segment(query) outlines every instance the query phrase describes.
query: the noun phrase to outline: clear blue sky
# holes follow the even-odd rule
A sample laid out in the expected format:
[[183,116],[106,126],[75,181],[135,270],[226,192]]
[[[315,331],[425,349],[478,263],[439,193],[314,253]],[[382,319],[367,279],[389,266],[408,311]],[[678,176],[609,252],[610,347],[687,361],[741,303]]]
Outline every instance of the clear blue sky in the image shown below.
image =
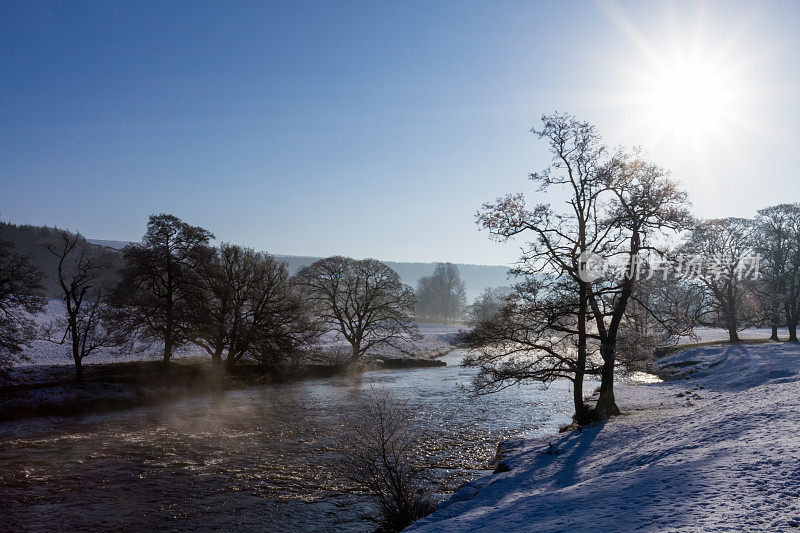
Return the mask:
[[[568,111],[597,124],[609,144],[643,145],[655,159],[685,181],[700,216],[751,216],[758,206],[798,199],[798,90],[800,9],[796,3],[452,2],[0,2],[0,217],[13,222],[58,225],[99,239],[139,240],[150,213],[168,212],[213,230],[218,238],[281,254],[370,256],[388,260],[443,260],[489,264],[509,263],[518,255],[516,246],[494,244],[473,224],[478,205],[504,193],[530,189],[525,175],[549,161],[529,130],[543,112]],[[702,77],[704,93],[696,98],[691,84]],[[702,110],[696,124],[687,110]],[[663,96],[676,79],[683,85]],[[686,92],[675,104],[672,94]]]

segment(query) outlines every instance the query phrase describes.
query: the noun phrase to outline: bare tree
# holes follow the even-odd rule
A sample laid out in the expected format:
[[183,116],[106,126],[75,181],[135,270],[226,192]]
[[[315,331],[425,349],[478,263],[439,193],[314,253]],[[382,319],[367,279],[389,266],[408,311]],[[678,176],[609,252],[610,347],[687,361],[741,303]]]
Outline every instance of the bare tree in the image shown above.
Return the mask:
[[505,300],[510,294],[512,290],[508,287],[486,287],[479,297],[471,304],[466,308],[467,322],[471,327],[486,322],[498,313],[503,306]]
[[105,319],[107,313],[106,304],[106,292],[101,282],[106,267],[81,235],[62,231],[47,244],[47,250],[57,258],[57,281],[62,293],[61,298],[65,305],[65,316],[44,327],[46,339],[63,345],[68,338],[76,371],[76,383],[84,383],[83,360],[98,349],[114,347],[119,344],[119,336],[107,327]]
[[36,329],[31,316],[42,311],[45,304],[41,271],[25,256],[15,253],[13,244],[0,240],[0,376],[6,376],[8,370],[14,363],[26,359],[23,349],[35,335]]
[[[559,328],[571,327],[567,337],[557,337],[556,342],[575,346],[574,364],[570,364],[576,402],[576,419],[585,420],[589,414],[583,403],[583,380],[586,368],[590,332],[586,328],[590,315],[589,303],[592,287],[582,274],[586,264],[586,253],[601,249],[608,230],[601,218],[600,195],[606,190],[608,179],[606,174],[610,158],[594,127],[569,115],[554,114],[542,117],[542,129],[533,128],[532,132],[545,141],[553,158],[550,166],[540,172],[531,174],[530,179],[537,184],[540,193],[565,190],[567,194],[566,209],[557,209],[548,204],[540,204],[528,209],[524,194],[507,195],[483,206],[477,217],[478,224],[489,231],[493,238],[503,241],[522,235],[530,235],[514,274],[534,280],[543,275],[559,287],[559,293],[574,294],[567,309],[572,313],[571,319],[561,318]],[[530,314],[530,318],[516,321],[521,327],[530,328],[535,340],[529,353],[536,365],[542,352],[556,351],[549,345],[548,323],[536,323],[548,317],[547,309],[540,311],[532,304],[519,309]],[[533,302],[550,303],[549,296]],[[521,331],[516,337],[527,338],[527,333]],[[540,339],[547,341],[540,348]]]
[[345,476],[368,491],[378,507],[379,515],[373,518],[382,531],[400,531],[414,521],[432,512],[435,506],[425,487],[420,481],[420,471],[413,464],[411,455],[420,438],[419,430],[410,421],[410,412],[387,391],[372,389],[360,394],[356,411],[350,416],[344,429],[340,467]]
[[157,340],[163,343],[163,363],[168,364],[175,349],[191,341],[195,337],[193,327],[195,323],[192,313],[198,308],[196,302],[202,299],[199,266],[207,255],[208,242],[215,236],[208,231],[200,227],[190,225],[170,214],[151,215],[141,246],[137,244],[127,246],[123,252],[123,263],[120,282],[115,293],[115,302],[118,308],[116,315],[119,325],[129,330],[134,338]]
[[304,289],[306,297],[315,304],[317,314],[321,317],[331,331],[337,331],[351,346],[351,356],[354,361],[373,348],[382,345],[419,338],[419,333],[413,321],[415,298],[413,289],[401,283],[398,273],[375,259],[357,260],[340,256],[336,256],[320,260],[300,270],[295,278]]
[[228,368],[246,356],[273,367],[301,353],[312,345],[319,335],[319,326],[311,315],[311,310],[302,297],[295,283],[290,279],[286,265],[275,260],[271,255],[231,244],[222,244],[217,251],[210,253],[201,270],[206,290],[206,296],[196,314],[198,320],[195,342],[210,354],[215,363],[221,363],[224,352]]
[[462,365],[479,368],[472,384],[472,392],[476,394],[489,394],[520,383],[539,382],[546,385],[558,379],[566,379],[572,381],[574,411],[573,418],[581,425],[590,422],[590,414],[584,402],[583,391],[583,375],[600,372],[590,364],[598,348],[597,342],[588,342],[579,350],[580,339],[577,318],[579,314],[579,295],[575,294],[573,283],[549,277],[530,278],[516,285],[512,293],[507,296],[500,310],[477,323],[461,339],[472,349],[465,355]]
[[620,279],[616,276],[600,276],[592,286],[589,298],[597,334],[601,344],[600,353],[603,359],[600,388],[595,410],[600,417],[619,414],[613,390],[617,347],[621,327],[640,275],[639,267],[648,254],[661,257],[666,251],[667,237],[689,227],[694,222],[687,208],[688,202],[687,194],[664,169],[645,160],[639,152],[630,153],[618,152],[605,171],[607,201],[601,203],[605,217],[600,224],[604,234],[591,250],[608,262],[622,264],[624,268]]
[[779,324],[786,323],[789,331],[789,341],[797,343],[797,327],[800,320],[800,204],[783,204],[760,209],[757,213],[753,235],[753,248],[761,257],[761,273],[763,277],[762,297],[771,323],[773,340],[777,340],[777,328]]
[[462,315],[466,302],[466,295],[465,284],[461,278],[457,266],[451,263],[437,263],[431,276],[425,276],[418,281],[418,287],[416,292],[417,300],[417,315],[427,319],[450,321],[455,321]]
[[[639,254],[655,248],[653,242],[663,231],[682,229],[690,219],[686,206],[686,195],[664,170],[643,160],[637,152],[632,155],[622,152],[611,154],[602,145],[594,127],[567,115],[542,116],[543,128],[533,131],[548,143],[554,161],[543,172],[532,174],[531,178],[544,194],[557,188],[567,192],[567,209],[558,211],[546,203],[527,210],[523,194],[511,195],[484,206],[478,222],[499,239],[508,239],[524,233],[532,235],[516,272],[527,276],[545,274],[572,283],[577,299],[574,322],[578,369],[585,365],[588,339],[599,340],[603,363],[600,392],[595,412],[601,417],[618,414],[613,391],[616,348],[620,327],[636,283]],[[587,264],[595,257],[606,262],[620,263],[625,266],[621,279],[610,275],[594,277],[588,274]],[[593,331],[586,330],[589,319],[593,324]]]
[[747,276],[753,266],[748,258],[752,256],[752,221],[741,218],[726,218],[702,221],[692,232],[683,248],[685,264],[681,267],[701,289],[704,297],[702,311],[698,319],[699,324],[707,326],[721,326],[728,330],[730,343],[739,343],[738,330],[745,325],[752,309],[744,304],[750,303],[749,294],[754,288]]
[[649,371],[659,349],[679,342],[682,337],[694,335],[694,327],[701,308],[702,297],[696,287],[683,281],[655,273],[644,264],[646,270],[637,283],[618,331],[617,350],[617,361],[627,369]]

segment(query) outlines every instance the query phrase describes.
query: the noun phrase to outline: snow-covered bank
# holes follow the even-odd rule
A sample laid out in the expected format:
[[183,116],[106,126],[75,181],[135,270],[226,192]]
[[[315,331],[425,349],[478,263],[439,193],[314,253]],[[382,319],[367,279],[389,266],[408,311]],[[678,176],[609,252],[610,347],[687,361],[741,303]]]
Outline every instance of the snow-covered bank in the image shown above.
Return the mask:
[[441,506],[437,512],[411,526],[414,531],[474,531],[677,530],[715,531],[782,530],[800,526],[800,386],[800,345],[772,344],[700,347],[672,355],[661,361],[679,380],[645,385],[619,385],[616,395],[625,415],[582,431],[509,444],[513,449],[502,463],[510,470],[473,481]]

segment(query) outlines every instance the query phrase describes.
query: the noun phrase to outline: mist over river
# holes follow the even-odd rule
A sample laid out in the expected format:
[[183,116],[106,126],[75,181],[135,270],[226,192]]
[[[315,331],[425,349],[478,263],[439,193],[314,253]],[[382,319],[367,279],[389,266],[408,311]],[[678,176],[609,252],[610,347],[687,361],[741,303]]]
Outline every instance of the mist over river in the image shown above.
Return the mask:
[[[128,529],[293,531],[310,529],[370,531],[375,527],[361,517],[370,511],[368,500],[336,472],[336,452],[345,415],[353,410],[356,391],[373,386],[386,387],[407,404],[425,436],[415,458],[440,495],[449,494],[465,482],[485,474],[499,440],[514,436],[534,436],[552,432],[570,420],[571,404],[568,382],[556,382],[547,391],[536,385],[514,387],[490,396],[472,399],[458,389],[468,383],[474,371],[459,366],[463,352],[455,351],[444,358],[447,367],[374,371],[354,376],[329,378],[248,388],[189,398],[176,403],[80,417],[19,420],[1,425],[0,433],[0,513],[5,530]],[[596,384],[588,382],[584,390],[591,391]]]

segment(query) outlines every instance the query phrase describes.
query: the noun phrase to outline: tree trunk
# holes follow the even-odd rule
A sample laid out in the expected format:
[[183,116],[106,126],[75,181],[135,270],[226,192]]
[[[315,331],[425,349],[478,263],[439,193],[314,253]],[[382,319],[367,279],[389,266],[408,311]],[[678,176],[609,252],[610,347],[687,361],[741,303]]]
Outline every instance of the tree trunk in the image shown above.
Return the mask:
[[728,298],[725,318],[729,336],[729,341],[732,345],[740,342],[737,329],[737,318],[735,300],[729,288],[728,293]]
[[[164,344],[163,359],[162,363],[165,370],[167,369],[169,365],[172,352],[172,345],[171,341],[168,336],[165,340]],[[172,328],[167,328],[170,329]]]
[[172,353],[173,328],[174,326],[173,322],[174,294],[173,282],[169,262],[171,258],[168,255],[168,260],[166,296],[165,323],[164,349],[163,356],[163,360],[164,370],[168,367]]
[[601,353],[604,361],[602,369],[600,390],[598,400],[595,407],[595,415],[600,419],[605,419],[609,417],[619,415],[620,411],[615,401],[614,387],[615,345],[603,344],[601,347]]
[[84,374],[82,366],[82,359],[79,357],[74,357],[76,373],[75,383],[80,385],[84,383]]
[[789,334],[789,342],[798,342],[797,331],[797,321],[791,321],[786,325],[788,326]]
[[740,340],[735,322],[729,321],[728,324],[729,342],[732,344],[740,343]]
[[732,344],[739,343],[740,339],[738,335],[736,313],[735,308],[733,303],[729,303],[728,306],[726,319],[726,323],[729,335],[729,342]]
[[584,372],[576,372],[574,381],[573,382],[573,399],[575,412],[573,416],[574,421],[582,426],[591,422],[591,418],[589,410],[584,402],[583,391]]
[[586,425],[591,421],[589,411],[584,402],[583,393],[583,384],[585,372],[586,358],[587,357],[586,350],[586,318],[588,307],[588,289],[585,283],[581,283],[579,291],[578,332],[577,357],[575,375],[573,382],[573,397],[575,412],[573,416],[574,420],[580,425]]
[[774,324],[771,327],[771,335],[770,340],[777,341],[779,341],[778,332],[778,326]]
[[73,312],[70,316],[68,323],[69,327],[69,331],[71,338],[71,344],[73,359],[75,364],[76,374],[75,382],[78,384],[83,384],[84,376],[82,366],[82,360],[80,350],[80,339],[77,322],[77,317],[76,319],[77,312]]

